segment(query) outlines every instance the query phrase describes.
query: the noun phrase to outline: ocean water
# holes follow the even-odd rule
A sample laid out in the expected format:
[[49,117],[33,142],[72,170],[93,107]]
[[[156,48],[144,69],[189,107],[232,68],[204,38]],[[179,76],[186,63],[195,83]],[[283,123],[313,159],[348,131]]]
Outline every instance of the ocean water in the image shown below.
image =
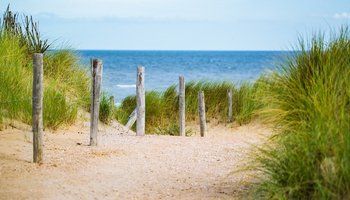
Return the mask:
[[173,84],[177,84],[179,75],[184,75],[186,82],[193,80],[226,81],[237,83],[244,81],[253,81],[258,78],[260,74],[267,70],[273,70],[289,52],[277,51],[122,51],[82,50],[78,52],[82,58],[84,63],[88,66],[91,58],[98,58],[103,60],[103,77],[102,84],[103,90],[108,92],[111,95],[115,96],[117,103],[121,103],[122,99],[129,95],[134,95],[136,90],[135,87],[137,66],[141,65],[145,67],[145,86],[146,90],[153,90],[162,91]]

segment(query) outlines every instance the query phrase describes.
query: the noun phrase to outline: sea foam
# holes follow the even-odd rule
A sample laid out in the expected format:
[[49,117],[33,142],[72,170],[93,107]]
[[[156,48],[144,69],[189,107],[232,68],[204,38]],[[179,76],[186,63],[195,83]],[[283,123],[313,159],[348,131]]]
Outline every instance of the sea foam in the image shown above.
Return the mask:
[[136,88],[136,85],[134,84],[117,84],[116,86],[119,88]]

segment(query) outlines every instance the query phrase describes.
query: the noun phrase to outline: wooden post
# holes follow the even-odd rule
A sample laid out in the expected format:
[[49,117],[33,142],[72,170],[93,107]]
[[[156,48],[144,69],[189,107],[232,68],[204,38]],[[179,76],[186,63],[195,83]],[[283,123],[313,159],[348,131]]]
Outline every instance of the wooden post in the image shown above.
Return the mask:
[[180,122],[179,135],[181,136],[185,136],[185,83],[184,76],[180,76],[179,79],[179,118]]
[[137,69],[137,81],[136,86],[137,106],[137,113],[136,111],[137,116],[136,129],[136,134],[137,136],[141,136],[145,135],[145,97],[144,78],[144,67],[140,66]]
[[97,59],[93,59],[92,62],[92,86],[91,107],[91,113],[90,134],[90,146],[97,146],[97,139],[98,123],[99,117],[100,97],[101,91],[102,73],[103,63],[102,65],[102,60]]
[[33,57],[33,80],[32,103],[32,118],[33,140],[33,162],[36,163],[42,163],[43,157],[42,141],[43,129],[43,123],[42,119],[43,113],[42,114],[43,102],[43,54],[39,53],[35,53]]
[[232,122],[233,121],[232,110],[232,89],[229,89],[228,92],[228,122]]
[[130,114],[127,124],[125,126],[129,129],[131,128],[136,121],[137,115],[136,111],[137,113],[137,108],[135,108],[133,112]]
[[201,91],[198,94],[198,107],[200,123],[200,133],[201,137],[204,137],[206,134],[207,133],[206,122],[205,104],[204,93],[205,92]]

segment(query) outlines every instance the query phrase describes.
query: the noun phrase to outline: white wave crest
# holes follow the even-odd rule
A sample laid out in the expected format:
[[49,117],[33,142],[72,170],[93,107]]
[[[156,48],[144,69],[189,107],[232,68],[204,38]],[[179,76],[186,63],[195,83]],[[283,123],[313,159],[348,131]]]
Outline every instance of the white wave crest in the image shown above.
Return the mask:
[[120,88],[136,88],[136,85],[134,84],[117,84],[116,86]]

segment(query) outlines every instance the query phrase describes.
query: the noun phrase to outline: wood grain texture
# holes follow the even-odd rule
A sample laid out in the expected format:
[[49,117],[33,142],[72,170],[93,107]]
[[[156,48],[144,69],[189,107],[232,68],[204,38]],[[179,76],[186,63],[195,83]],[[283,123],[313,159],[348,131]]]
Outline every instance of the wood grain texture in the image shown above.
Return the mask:
[[39,53],[35,53],[33,57],[33,82],[32,105],[32,117],[33,139],[33,162],[36,163],[42,163],[43,159],[43,146],[42,142],[43,128],[43,92],[43,54]]
[[206,120],[206,116],[205,103],[204,92],[202,91],[201,90],[198,94],[198,109],[199,113],[200,127],[200,133],[201,137],[207,136],[206,135],[207,131]]
[[227,94],[228,98],[228,122],[232,122],[233,121],[232,106],[233,106],[232,103],[232,89],[229,89],[228,92],[228,96]]
[[137,106],[137,110],[136,131],[136,135],[139,136],[144,136],[145,134],[145,95],[144,76],[144,67],[140,66],[137,69],[137,79],[136,88]]
[[130,115],[127,123],[125,126],[126,126],[126,128],[130,129],[136,121],[137,119],[137,109],[136,107]]
[[180,122],[179,133],[180,136],[185,136],[185,83],[184,76],[180,76],[179,79],[179,118]]
[[93,59],[91,63],[92,63],[92,85],[91,106],[91,113],[90,134],[90,146],[97,146],[98,142],[97,139],[98,125],[99,117],[100,97],[101,93],[102,75],[102,69],[103,67],[102,60],[97,59]]

